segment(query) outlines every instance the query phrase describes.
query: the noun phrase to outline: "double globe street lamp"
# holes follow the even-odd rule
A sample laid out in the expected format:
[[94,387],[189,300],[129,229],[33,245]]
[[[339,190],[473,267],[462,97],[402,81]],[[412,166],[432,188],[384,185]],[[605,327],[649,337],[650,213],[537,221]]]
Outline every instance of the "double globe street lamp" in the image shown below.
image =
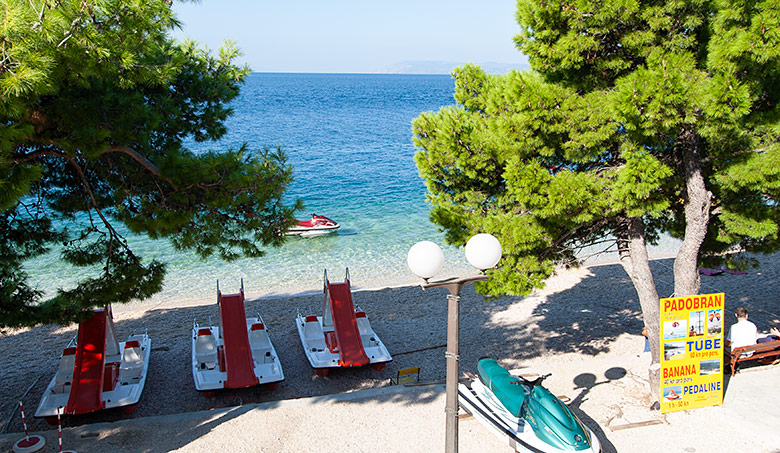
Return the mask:
[[444,262],[444,256],[440,246],[430,241],[421,241],[411,247],[407,256],[408,267],[417,276],[425,280],[423,290],[440,287],[446,288],[451,293],[447,295],[448,307],[446,366],[446,453],[454,453],[458,452],[458,382],[459,370],[458,366],[459,356],[459,305],[461,289],[469,283],[488,280],[488,276],[484,274],[485,270],[495,267],[502,255],[501,243],[493,236],[484,232],[471,237],[465,246],[465,254],[468,261],[472,266],[483,272],[478,276],[458,278],[454,277],[429,283],[430,278],[441,272]]

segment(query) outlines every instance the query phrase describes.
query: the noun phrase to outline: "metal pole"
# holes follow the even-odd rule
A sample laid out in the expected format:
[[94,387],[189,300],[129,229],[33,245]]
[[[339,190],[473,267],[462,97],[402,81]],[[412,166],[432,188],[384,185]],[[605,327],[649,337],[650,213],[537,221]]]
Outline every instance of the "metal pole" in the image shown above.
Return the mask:
[[445,453],[458,453],[458,407],[459,351],[459,311],[460,291],[466,284],[478,281],[485,281],[489,278],[485,274],[472,277],[462,278],[452,278],[436,282],[428,283],[422,286],[423,290],[438,287],[445,287],[450,293],[447,297],[448,305],[447,350],[445,354],[446,362],[446,402],[445,411],[446,415],[445,448]]
[[446,417],[446,453],[458,453],[458,388],[459,366],[459,302],[460,298],[459,294],[451,294],[447,296],[448,305],[447,350],[445,354],[446,360],[446,405],[445,409]]

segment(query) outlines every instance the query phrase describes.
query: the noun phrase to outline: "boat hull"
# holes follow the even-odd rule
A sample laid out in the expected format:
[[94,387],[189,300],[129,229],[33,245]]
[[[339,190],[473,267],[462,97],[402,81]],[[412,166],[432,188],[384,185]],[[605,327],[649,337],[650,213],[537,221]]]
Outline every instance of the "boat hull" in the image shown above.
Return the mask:
[[285,234],[291,236],[302,236],[302,237],[323,235],[328,234],[335,232],[339,229],[340,225],[334,225],[336,226],[307,228],[305,227],[294,227],[288,230]]
[[[530,425],[522,418],[514,417],[500,402],[485,385],[481,383],[478,378],[458,385],[459,402],[462,408],[472,415],[490,431],[516,451],[523,452],[545,453],[571,451],[573,450],[563,450],[550,445],[537,437]],[[577,451],[596,453],[600,452],[601,448],[599,440],[589,428],[585,427],[590,440],[590,446]]]

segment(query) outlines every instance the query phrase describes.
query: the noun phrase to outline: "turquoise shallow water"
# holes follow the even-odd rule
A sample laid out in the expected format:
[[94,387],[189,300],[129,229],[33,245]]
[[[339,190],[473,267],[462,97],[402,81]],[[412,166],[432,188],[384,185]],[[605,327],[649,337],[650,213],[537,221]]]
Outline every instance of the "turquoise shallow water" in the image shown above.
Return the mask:
[[[224,291],[231,292],[238,289],[239,279],[243,277],[248,297],[316,291],[322,287],[322,271],[327,268],[332,280],[343,279],[344,267],[349,267],[353,286],[367,288],[419,282],[406,268],[406,252],[418,240],[432,240],[443,246],[442,235],[428,219],[429,206],[425,200],[425,190],[413,160],[415,149],[412,143],[411,120],[424,111],[438,110],[441,106],[453,104],[454,81],[450,76],[432,75],[255,74],[249,76],[240,96],[233,104],[234,113],[227,123],[229,132],[220,143],[190,144],[193,150],[236,148],[246,141],[251,149],[282,145],[295,169],[295,181],[289,191],[290,199],[301,198],[306,206],[300,217],[305,218],[313,212],[330,217],[342,225],[338,233],[320,237],[290,238],[281,248],[267,249],[266,256],[256,259],[243,259],[228,263],[217,259],[202,260],[191,253],[177,251],[165,240],[152,241],[144,237],[130,237],[135,252],[147,259],[158,259],[169,264],[164,290],[152,300],[197,299],[213,300],[215,293],[215,283],[218,278]],[[33,284],[50,294],[58,287],[68,287],[85,274],[84,270],[64,266],[54,252],[27,264]],[[462,250],[444,246],[446,261],[442,276],[474,272],[465,261]]]

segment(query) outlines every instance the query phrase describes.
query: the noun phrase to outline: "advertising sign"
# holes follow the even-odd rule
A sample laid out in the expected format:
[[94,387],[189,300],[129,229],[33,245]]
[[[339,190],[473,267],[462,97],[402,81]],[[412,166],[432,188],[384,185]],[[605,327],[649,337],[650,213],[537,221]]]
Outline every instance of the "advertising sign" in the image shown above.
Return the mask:
[[660,299],[661,333],[661,413],[722,404],[723,396],[723,363],[724,293]]

